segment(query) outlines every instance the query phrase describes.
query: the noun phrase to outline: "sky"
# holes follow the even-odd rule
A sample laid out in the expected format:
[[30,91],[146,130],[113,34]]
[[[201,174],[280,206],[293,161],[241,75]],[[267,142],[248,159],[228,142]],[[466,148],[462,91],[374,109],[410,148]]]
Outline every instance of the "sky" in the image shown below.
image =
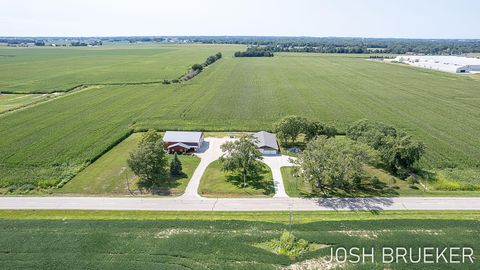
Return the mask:
[[121,0],[0,0],[0,36],[190,36],[194,35],[217,36],[306,36],[323,37],[327,36],[346,37],[423,38],[473,38],[480,39],[480,0],[293,0]]

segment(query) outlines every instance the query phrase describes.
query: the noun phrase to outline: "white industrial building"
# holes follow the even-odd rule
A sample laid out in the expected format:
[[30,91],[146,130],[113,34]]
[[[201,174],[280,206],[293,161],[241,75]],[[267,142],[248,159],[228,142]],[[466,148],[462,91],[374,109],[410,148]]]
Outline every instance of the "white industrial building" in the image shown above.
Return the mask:
[[405,55],[396,57],[393,61],[398,62],[405,63],[414,66],[429,69],[442,71],[446,72],[457,73],[480,73],[480,59],[475,58],[452,56],[416,56]]

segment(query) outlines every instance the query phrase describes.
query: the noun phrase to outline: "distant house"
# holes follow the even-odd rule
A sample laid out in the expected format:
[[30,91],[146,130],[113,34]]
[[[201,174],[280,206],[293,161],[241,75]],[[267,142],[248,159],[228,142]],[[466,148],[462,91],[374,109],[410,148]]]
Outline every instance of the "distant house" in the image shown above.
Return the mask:
[[172,153],[176,152],[177,153],[196,152],[203,144],[204,140],[204,136],[203,132],[174,131],[166,131],[163,138],[164,144],[164,148],[167,152]]
[[279,150],[279,148],[276,137],[274,134],[267,132],[263,131],[259,131],[261,132],[258,132],[253,135],[257,140],[256,144],[261,153],[265,155],[274,155],[278,154]]

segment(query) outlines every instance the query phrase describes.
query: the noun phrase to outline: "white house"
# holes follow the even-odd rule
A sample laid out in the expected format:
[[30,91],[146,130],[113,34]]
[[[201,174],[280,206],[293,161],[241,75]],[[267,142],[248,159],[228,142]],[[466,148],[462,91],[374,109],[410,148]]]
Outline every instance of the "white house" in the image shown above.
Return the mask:
[[262,131],[255,133],[253,136],[257,139],[256,144],[261,153],[265,155],[274,155],[278,154],[279,150],[279,147],[275,135],[271,133],[263,131]]

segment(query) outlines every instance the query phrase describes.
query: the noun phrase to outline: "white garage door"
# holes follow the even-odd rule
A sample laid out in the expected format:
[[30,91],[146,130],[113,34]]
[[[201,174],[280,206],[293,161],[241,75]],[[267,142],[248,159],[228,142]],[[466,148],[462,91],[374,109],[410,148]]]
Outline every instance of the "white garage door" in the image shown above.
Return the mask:
[[272,150],[260,149],[260,152],[265,155],[276,155],[277,153],[277,151],[276,150]]

